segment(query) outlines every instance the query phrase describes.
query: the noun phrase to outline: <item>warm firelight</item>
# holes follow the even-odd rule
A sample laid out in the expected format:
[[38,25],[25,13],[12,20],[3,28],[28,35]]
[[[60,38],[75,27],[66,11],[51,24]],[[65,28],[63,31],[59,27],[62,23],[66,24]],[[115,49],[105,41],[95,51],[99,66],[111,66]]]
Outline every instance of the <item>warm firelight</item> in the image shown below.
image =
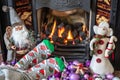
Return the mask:
[[81,42],[83,40],[81,36],[80,35],[79,39]]
[[88,29],[87,28],[84,24],[82,27],[82,31],[84,32]]
[[73,36],[71,30],[69,30],[68,33],[67,40],[73,40]]
[[[87,36],[89,36],[89,32],[86,26],[87,25],[83,25],[82,27],[82,31],[85,32],[86,32]],[[81,38],[80,40],[82,41]]]
[[65,30],[64,26],[58,29],[58,37],[62,38],[62,35]]
[[49,38],[53,38],[52,37],[54,33],[56,28],[56,21],[55,19],[53,26],[51,34],[50,33]]
[[64,41],[65,45],[66,44],[70,41],[73,41],[74,40],[71,30],[69,30],[68,33],[67,37]]

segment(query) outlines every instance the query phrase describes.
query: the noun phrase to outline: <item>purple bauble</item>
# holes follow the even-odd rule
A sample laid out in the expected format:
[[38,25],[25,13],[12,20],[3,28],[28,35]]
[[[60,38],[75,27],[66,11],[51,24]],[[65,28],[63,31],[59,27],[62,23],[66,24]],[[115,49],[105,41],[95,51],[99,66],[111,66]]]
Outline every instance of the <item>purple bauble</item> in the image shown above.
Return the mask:
[[90,62],[92,61],[88,60],[85,62],[85,66],[88,67],[90,66]]
[[69,80],[80,80],[80,75],[73,73],[72,72],[69,76]]
[[68,71],[68,68],[66,68],[62,71],[64,72]]
[[106,78],[109,79],[113,79],[114,75],[110,73],[106,75]]
[[69,64],[67,65],[70,65],[74,63],[71,61],[67,63]]
[[88,74],[84,74],[84,78],[87,79],[89,78],[89,75]]
[[79,65],[81,63],[79,61],[75,60],[73,62],[74,65]]
[[15,65],[16,64],[16,60],[13,60],[11,63],[11,65]]
[[93,74],[93,78],[99,77],[99,75],[95,73]]
[[67,69],[71,71],[69,72],[74,72],[76,70],[73,66],[75,65],[72,64],[70,65],[69,66],[68,64]]
[[54,73],[55,78],[60,78],[61,77],[61,73],[59,72],[55,74]]

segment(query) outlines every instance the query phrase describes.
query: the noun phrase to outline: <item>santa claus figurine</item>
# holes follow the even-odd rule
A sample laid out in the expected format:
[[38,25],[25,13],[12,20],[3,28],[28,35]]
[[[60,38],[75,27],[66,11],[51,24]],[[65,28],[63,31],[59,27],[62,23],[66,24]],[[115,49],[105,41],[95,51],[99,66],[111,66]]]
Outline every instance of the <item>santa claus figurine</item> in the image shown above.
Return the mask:
[[3,9],[5,11],[9,11],[10,15],[11,26],[6,27],[6,31],[4,35],[4,40],[6,47],[8,51],[7,56],[7,61],[10,62],[15,60],[16,56],[18,56],[17,60],[18,58],[18,60],[25,54],[26,54],[31,47],[32,45],[34,48],[33,44],[34,44],[31,38],[32,35],[29,34],[32,33],[28,30],[23,22],[19,17],[14,9],[15,8],[4,6]]
[[108,58],[111,53],[112,53],[115,48],[115,46],[114,42],[118,41],[116,40],[118,39],[114,36],[113,35],[113,31],[110,27],[109,29],[109,24],[107,22],[103,21],[97,26],[95,25],[93,28],[93,29],[95,33],[95,37],[91,40],[90,45],[90,50],[95,54],[93,54],[90,66],[90,68],[93,73],[97,73],[98,74],[103,75],[111,73],[115,72],[114,71],[114,69]]

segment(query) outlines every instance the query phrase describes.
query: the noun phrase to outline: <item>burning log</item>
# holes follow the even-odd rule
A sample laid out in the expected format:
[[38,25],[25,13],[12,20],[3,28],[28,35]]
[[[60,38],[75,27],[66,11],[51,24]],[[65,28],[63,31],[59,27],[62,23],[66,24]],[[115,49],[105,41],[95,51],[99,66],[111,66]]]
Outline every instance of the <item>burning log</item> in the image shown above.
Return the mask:
[[81,42],[79,38],[75,38],[74,40],[74,44],[79,44]]
[[56,41],[56,42],[60,44],[64,44],[64,38],[58,37]]
[[72,31],[72,34],[75,39],[78,35],[78,34],[77,30],[73,30],[75,31]]
[[69,45],[73,44],[73,40],[67,40],[67,45]]

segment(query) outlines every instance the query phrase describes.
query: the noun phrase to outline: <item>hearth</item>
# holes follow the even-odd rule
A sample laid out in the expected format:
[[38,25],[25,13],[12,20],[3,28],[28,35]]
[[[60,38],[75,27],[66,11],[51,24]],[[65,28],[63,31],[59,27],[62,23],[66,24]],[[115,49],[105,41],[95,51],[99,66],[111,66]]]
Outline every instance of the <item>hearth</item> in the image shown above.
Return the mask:
[[[54,45],[55,46],[55,50],[53,54],[53,56],[63,56],[65,57],[67,61],[80,60],[78,61],[83,62],[88,59],[89,59],[89,46],[90,36],[91,26],[92,22],[91,21],[91,16],[93,16],[92,12],[90,11],[92,10],[91,5],[91,0],[86,1],[82,0],[61,0],[63,1],[53,0],[34,0],[32,1],[33,5],[33,24],[35,28],[36,35],[39,35],[41,40],[45,39],[49,39]],[[94,23],[95,21],[95,19],[92,20]],[[86,5],[87,3],[87,7]],[[37,13],[36,11],[37,9]]]

